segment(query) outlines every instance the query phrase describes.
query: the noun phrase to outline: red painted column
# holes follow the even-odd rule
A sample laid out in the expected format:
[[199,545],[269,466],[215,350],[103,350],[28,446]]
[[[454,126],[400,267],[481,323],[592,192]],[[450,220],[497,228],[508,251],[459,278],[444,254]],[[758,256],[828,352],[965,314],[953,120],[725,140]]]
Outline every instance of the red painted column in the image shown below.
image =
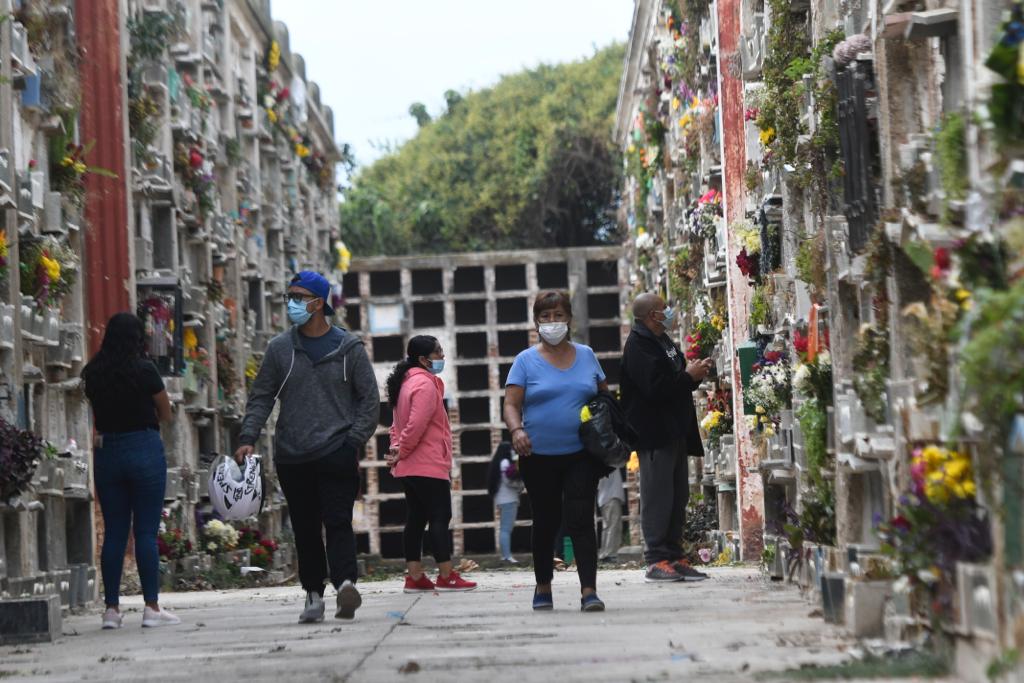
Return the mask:
[[75,10],[77,36],[81,55],[80,64],[81,88],[80,129],[82,144],[96,141],[86,163],[116,172],[119,178],[108,178],[93,174],[86,174],[84,281],[85,286],[87,339],[90,354],[98,348],[106,321],[116,312],[129,310],[131,303],[130,291],[131,275],[129,259],[128,202],[127,182],[130,178],[126,152],[128,144],[124,115],[125,95],[123,86],[119,0],[77,0]]
[[[743,415],[743,399],[739,365],[735,352],[736,347],[747,339],[749,314],[750,286],[736,264],[736,257],[740,250],[736,237],[729,229],[727,247],[728,284],[727,288],[733,358],[733,413],[736,423],[738,521],[740,534],[742,560],[759,560],[763,547],[764,517],[764,498],[763,481],[758,469],[760,456],[749,435]],[[728,227],[745,218],[745,187],[746,153],[742,64],[739,47],[741,36],[741,0],[717,0],[719,36],[720,112],[722,128],[723,188],[724,215]]]

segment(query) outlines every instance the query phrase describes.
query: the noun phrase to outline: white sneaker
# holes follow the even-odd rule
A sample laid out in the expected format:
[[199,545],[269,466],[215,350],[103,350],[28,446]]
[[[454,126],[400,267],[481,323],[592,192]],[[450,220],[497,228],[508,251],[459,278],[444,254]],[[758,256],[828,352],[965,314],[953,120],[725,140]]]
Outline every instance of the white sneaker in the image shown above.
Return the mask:
[[180,619],[172,613],[164,609],[154,610],[147,606],[145,606],[142,624],[143,627],[157,627],[177,625],[181,623]]
[[307,595],[304,609],[300,616],[299,623],[315,623],[323,621],[325,612],[325,605],[322,597],[317,592],[309,591]]
[[114,629],[118,629],[122,627],[123,616],[119,611],[112,608],[107,608],[102,617],[102,629],[107,630]]

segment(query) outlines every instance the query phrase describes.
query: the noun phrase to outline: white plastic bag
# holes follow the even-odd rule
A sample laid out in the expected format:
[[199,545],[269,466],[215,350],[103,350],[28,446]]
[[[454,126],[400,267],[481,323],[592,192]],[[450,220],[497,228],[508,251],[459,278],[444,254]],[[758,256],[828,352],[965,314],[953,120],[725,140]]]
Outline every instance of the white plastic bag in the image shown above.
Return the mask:
[[209,495],[211,503],[219,515],[226,520],[242,520],[258,514],[261,508],[263,495],[263,485],[260,456],[254,455],[245,458],[243,471],[230,457],[223,457],[210,474],[209,483]]

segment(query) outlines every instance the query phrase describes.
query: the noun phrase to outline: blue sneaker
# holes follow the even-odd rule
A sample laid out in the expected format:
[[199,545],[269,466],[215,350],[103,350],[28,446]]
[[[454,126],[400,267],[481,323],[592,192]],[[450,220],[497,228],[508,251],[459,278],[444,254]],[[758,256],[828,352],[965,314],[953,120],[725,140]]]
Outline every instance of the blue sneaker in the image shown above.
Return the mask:
[[581,598],[581,611],[586,612],[597,612],[605,610],[605,605],[602,600],[598,597],[596,593],[592,593]]
[[551,593],[540,593],[535,590],[532,605],[533,610],[538,611],[548,611],[553,610],[553,598]]

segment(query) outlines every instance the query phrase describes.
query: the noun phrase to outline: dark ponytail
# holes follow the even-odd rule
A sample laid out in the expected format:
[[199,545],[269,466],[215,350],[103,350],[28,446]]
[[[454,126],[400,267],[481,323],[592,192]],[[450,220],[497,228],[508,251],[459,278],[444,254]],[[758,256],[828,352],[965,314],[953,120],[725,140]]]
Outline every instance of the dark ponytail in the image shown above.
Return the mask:
[[488,473],[488,493],[492,498],[496,495],[500,487],[502,473],[500,464],[503,459],[512,459],[512,450],[511,443],[507,441],[502,441],[496,449],[491,460]]
[[429,356],[434,352],[438,345],[438,341],[435,337],[428,335],[417,335],[410,339],[407,346],[407,357],[397,364],[387,379],[386,384],[389,405],[393,408],[397,405],[400,390],[408,371],[417,367],[423,367],[419,361],[420,357]]

